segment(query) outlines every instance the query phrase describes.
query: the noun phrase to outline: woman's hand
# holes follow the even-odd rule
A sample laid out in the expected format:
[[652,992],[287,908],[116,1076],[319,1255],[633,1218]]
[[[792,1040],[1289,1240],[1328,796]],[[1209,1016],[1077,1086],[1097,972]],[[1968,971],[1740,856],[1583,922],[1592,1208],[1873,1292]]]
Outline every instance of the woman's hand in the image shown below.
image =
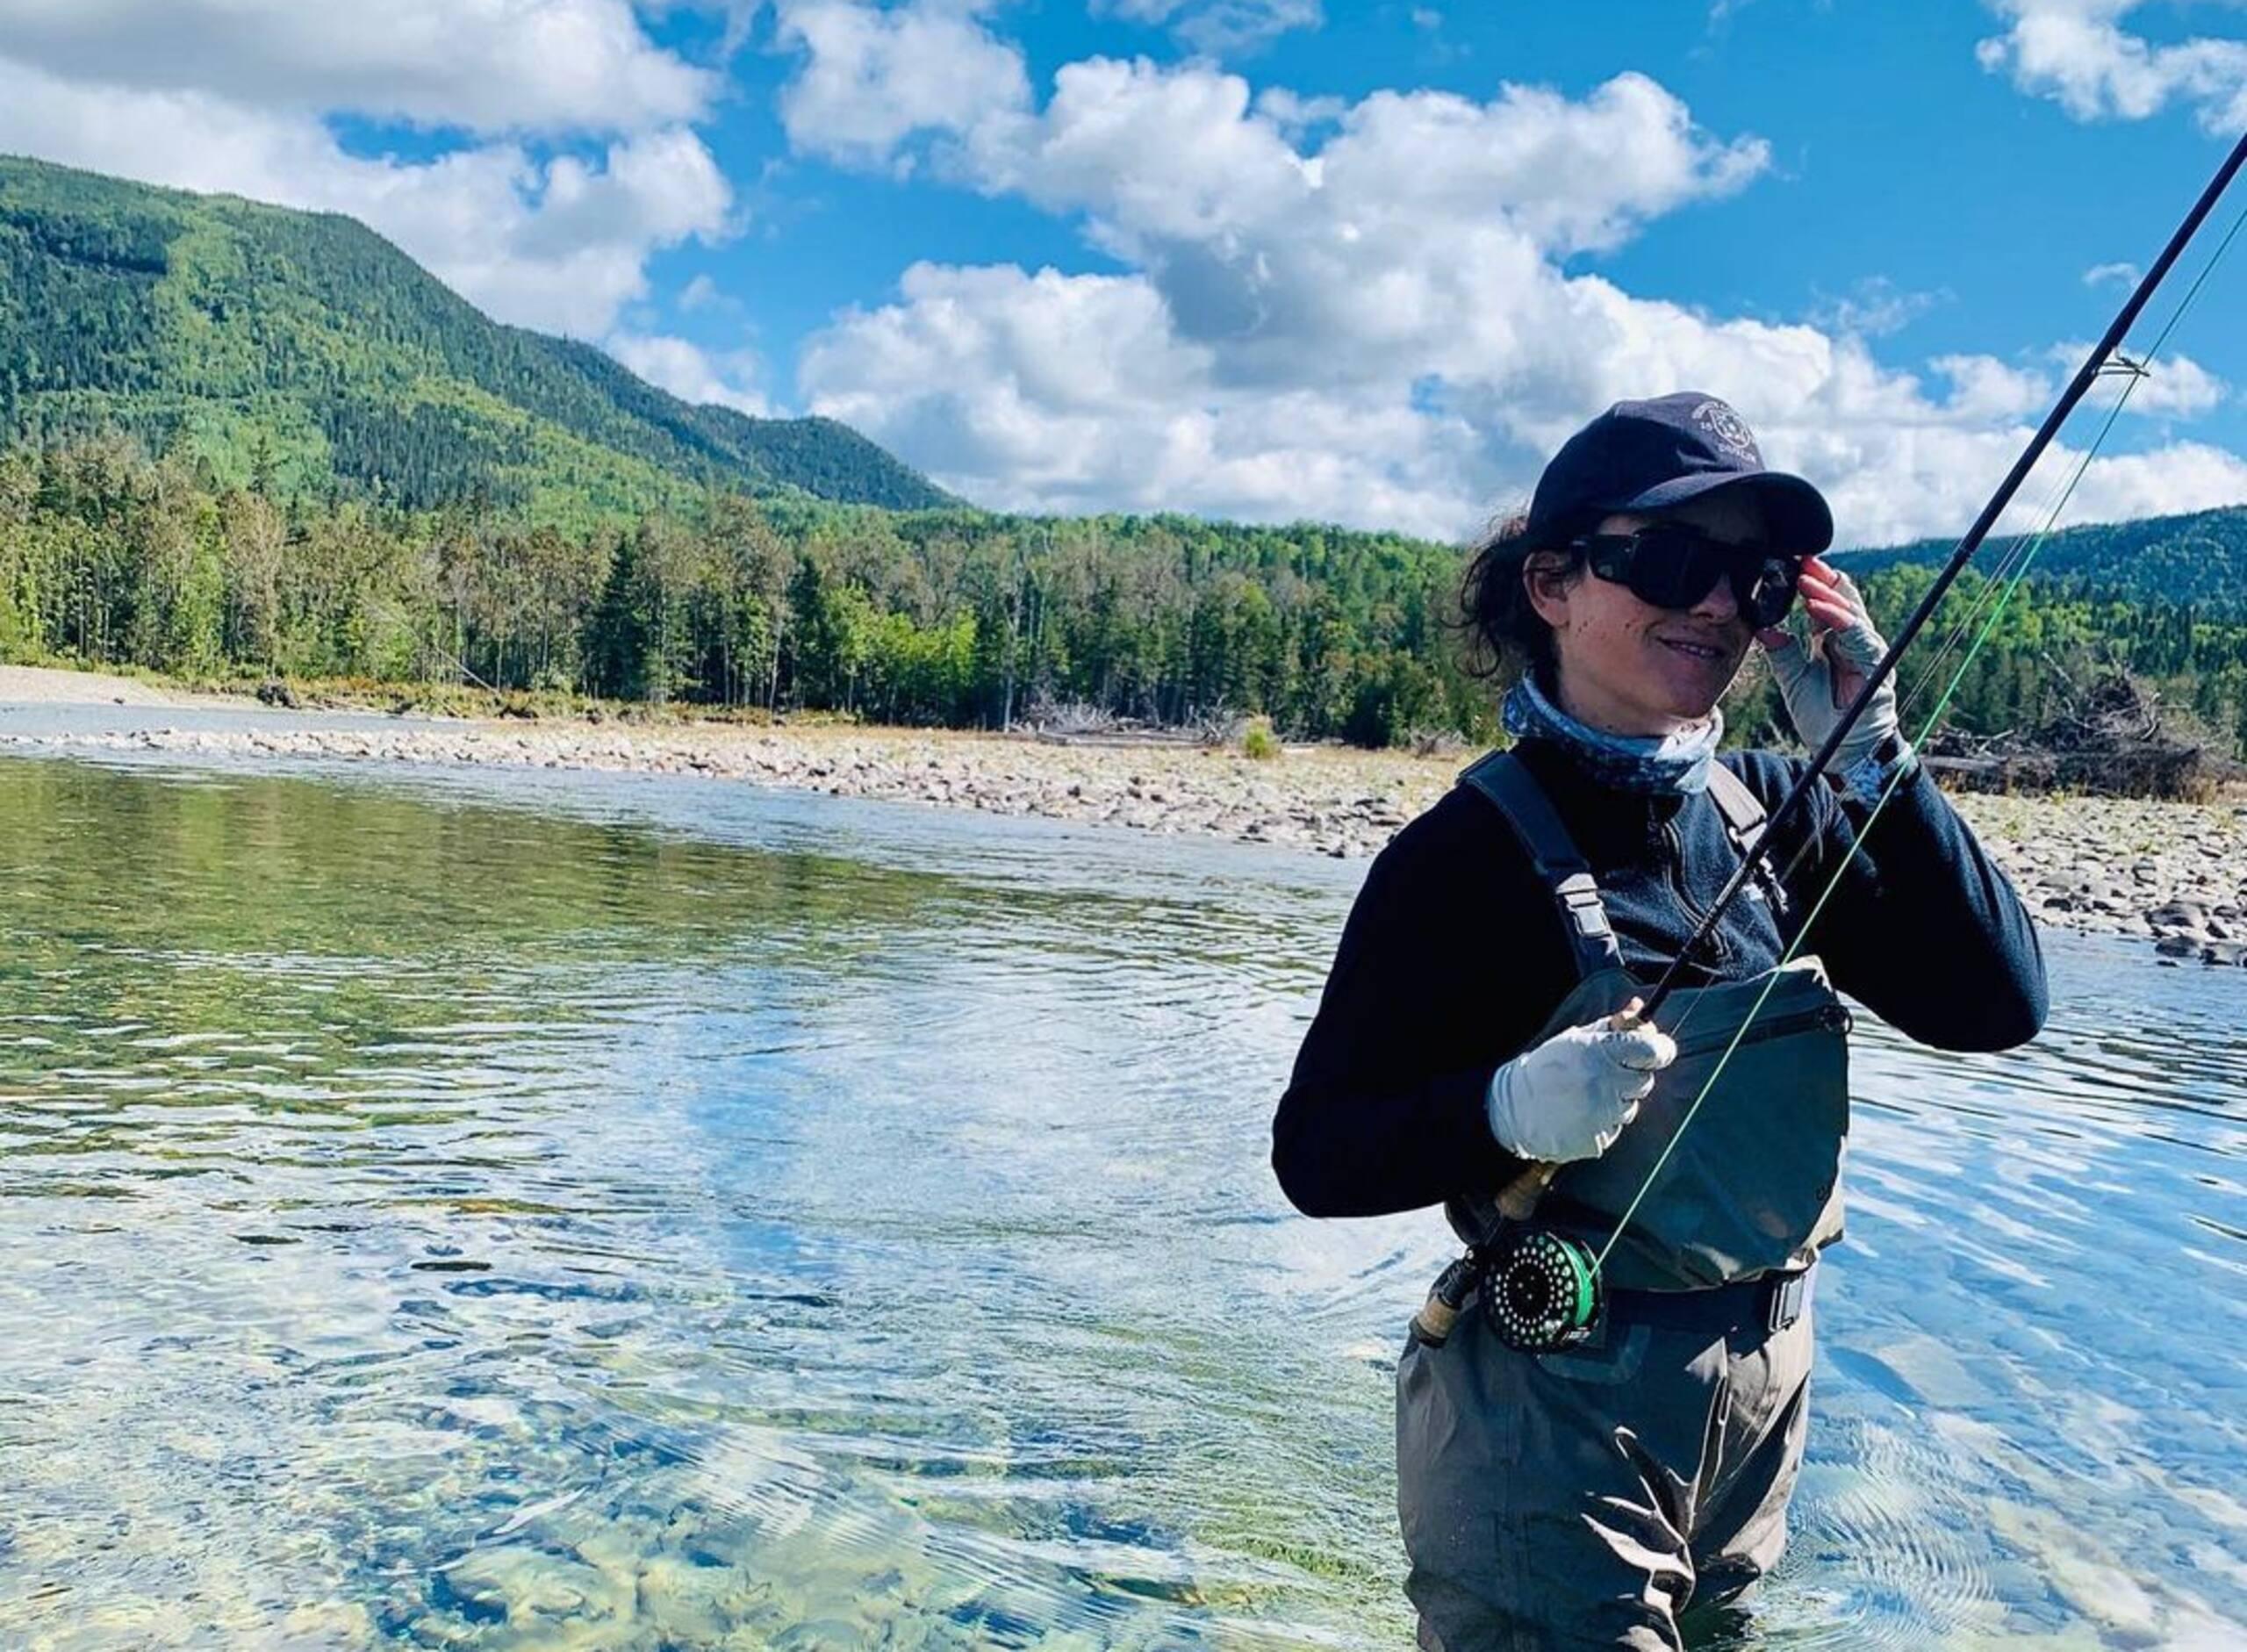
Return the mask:
[[1654,1073],[1675,1060],[1675,1042],[1650,1024],[1618,1016],[1565,1030],[1500,1067],[1492,1076],[1484,1102],[1493,1137],[1515,1155],[1537,1161],[1557,1162],[1596,1157],[1609,1147],[1638,1111],[1639,1103],[1654,1088]]
[[[1860,593],[1848,576],[1815,557],[1805,561],[1798,591],[1812,623],[1811,645],[1806,648],[1784,628],[1770,628],[1756,634],[1770,662],[1784,702],[1801,739],[1813,750],[1821,745],[1863,687],[1887,647],[1871,621]],[[1844,775],[1899,729],[1897,694],[1892,676],[1884,683],[1835,755],[1834,771]]]

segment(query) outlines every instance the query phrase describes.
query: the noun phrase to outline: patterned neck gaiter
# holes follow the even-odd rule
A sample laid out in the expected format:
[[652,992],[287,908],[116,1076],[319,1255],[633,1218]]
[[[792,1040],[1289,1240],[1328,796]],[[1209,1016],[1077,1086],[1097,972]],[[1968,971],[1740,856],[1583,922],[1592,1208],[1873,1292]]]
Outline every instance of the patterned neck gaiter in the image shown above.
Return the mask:
[[1501,708],[1503,726],[1515,739],[1544,738],[1562,745],[1597,780],[1612,788],[1648,794],[1702,792],[1724,728],[1721,708],[1712,708],[1705,723],[1660,737],[1614,735],[1586,725],[1560,708],[1538,686],[1533,674],[1526,674],[1505,693]]

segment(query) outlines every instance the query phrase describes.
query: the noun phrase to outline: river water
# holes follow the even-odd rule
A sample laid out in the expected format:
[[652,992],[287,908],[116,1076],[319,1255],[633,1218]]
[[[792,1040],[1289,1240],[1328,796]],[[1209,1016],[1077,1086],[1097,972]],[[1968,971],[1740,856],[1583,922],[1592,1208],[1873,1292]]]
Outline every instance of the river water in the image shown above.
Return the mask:
[[[1267,1170],[1268,1117],[1363,867],[1284,851],[657,778],[11,759],[0,780],[0,1644],[11,1647],[1404,1647],[1395,1514],[1389,1390],[1403,1322],[1448,1249],[1434,1216],[1316,1224],[1290,1213]],[[1920,1052],[1860,1016],[1849,1233],[1822,1275],[1813,1430],[1788,1559],[1722,1647],[2233,1648],[2247,1642],[2247,1102],[2236,973],[2159,967],[2143,947],[2052,937],[2053,1026],[2028,1050],[1982,1058]]]

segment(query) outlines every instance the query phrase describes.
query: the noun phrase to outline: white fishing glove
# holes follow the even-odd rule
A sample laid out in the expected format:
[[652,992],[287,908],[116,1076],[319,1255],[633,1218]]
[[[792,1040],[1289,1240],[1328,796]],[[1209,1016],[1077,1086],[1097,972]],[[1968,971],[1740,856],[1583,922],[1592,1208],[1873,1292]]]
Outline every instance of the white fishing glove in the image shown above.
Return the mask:
[[1554,1163],[1595,1157],[1605,1151],[1636,1115],[1640,1102],[1654,1088],[1654,1073],[1674,1060],[1677,1050],[1671,1038],[1645,1023],[1619,1031],[1609,1018],[1563,1031],[1498,1067],[1488,1088],[1484,1103],[1490,1131],[1500,1144],[1520,1158]]
[[[1813,557],[1805,564],[1799,592],[1813,628],[1813,646],[1807,646],[1786,629],[1776,628],[1759,633],[1783,700],[1801,739],[1814,751],[1823,743],[1887,648],[1873,624],[1854,582]],[[1883,684],[1836,753],[1832,771],[1846,779],[1890,736],[1900,731],[1893,674]]]

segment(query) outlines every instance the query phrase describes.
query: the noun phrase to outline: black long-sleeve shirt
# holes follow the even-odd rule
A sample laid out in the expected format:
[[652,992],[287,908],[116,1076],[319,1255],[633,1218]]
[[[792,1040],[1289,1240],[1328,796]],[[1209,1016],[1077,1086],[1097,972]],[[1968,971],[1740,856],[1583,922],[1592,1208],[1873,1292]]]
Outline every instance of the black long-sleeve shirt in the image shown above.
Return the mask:
[[[1503,1183],[1524,1167],[1490,1136],[1483,1100],[1493,1070],[1523,1049],[1578,979],[1553,899],[1506,821],[1486,797],[1462,783],[1401,830],[1374,861],[1346,925],[1321,1002],[1274,1118],[1273,1166],[1297,1209],[1314,1216],[1373,1215],[1421,1207]],[[1804,950],[1821,957],[1834,983],[1911,1037],[1942,1049],[1995,1051],[2028,1040],[2042,1026],[2047,1006],[2043,962],[2033,923],[2013,889],[1929,778],[1916,773],[1899,785],[1818,916]],[[1601,787],[1556,743],[1531,739],[1516,749],[1553,801],[1597,880],[1627,968],[1650,986],[1686,943],[1739,859],[1719,810],[1707,794],[1646,795]],[[1776,966],[1856,839],[1856,821],[1828,786],[1776,831],[1770,864],[1784,875],[1781,912],[1758,891],[1734,901],[1682,983],[1747,978]],[[1802,761],[1759,752],[1727,754],[1724,760],[1773,811],[1802,771]]]

